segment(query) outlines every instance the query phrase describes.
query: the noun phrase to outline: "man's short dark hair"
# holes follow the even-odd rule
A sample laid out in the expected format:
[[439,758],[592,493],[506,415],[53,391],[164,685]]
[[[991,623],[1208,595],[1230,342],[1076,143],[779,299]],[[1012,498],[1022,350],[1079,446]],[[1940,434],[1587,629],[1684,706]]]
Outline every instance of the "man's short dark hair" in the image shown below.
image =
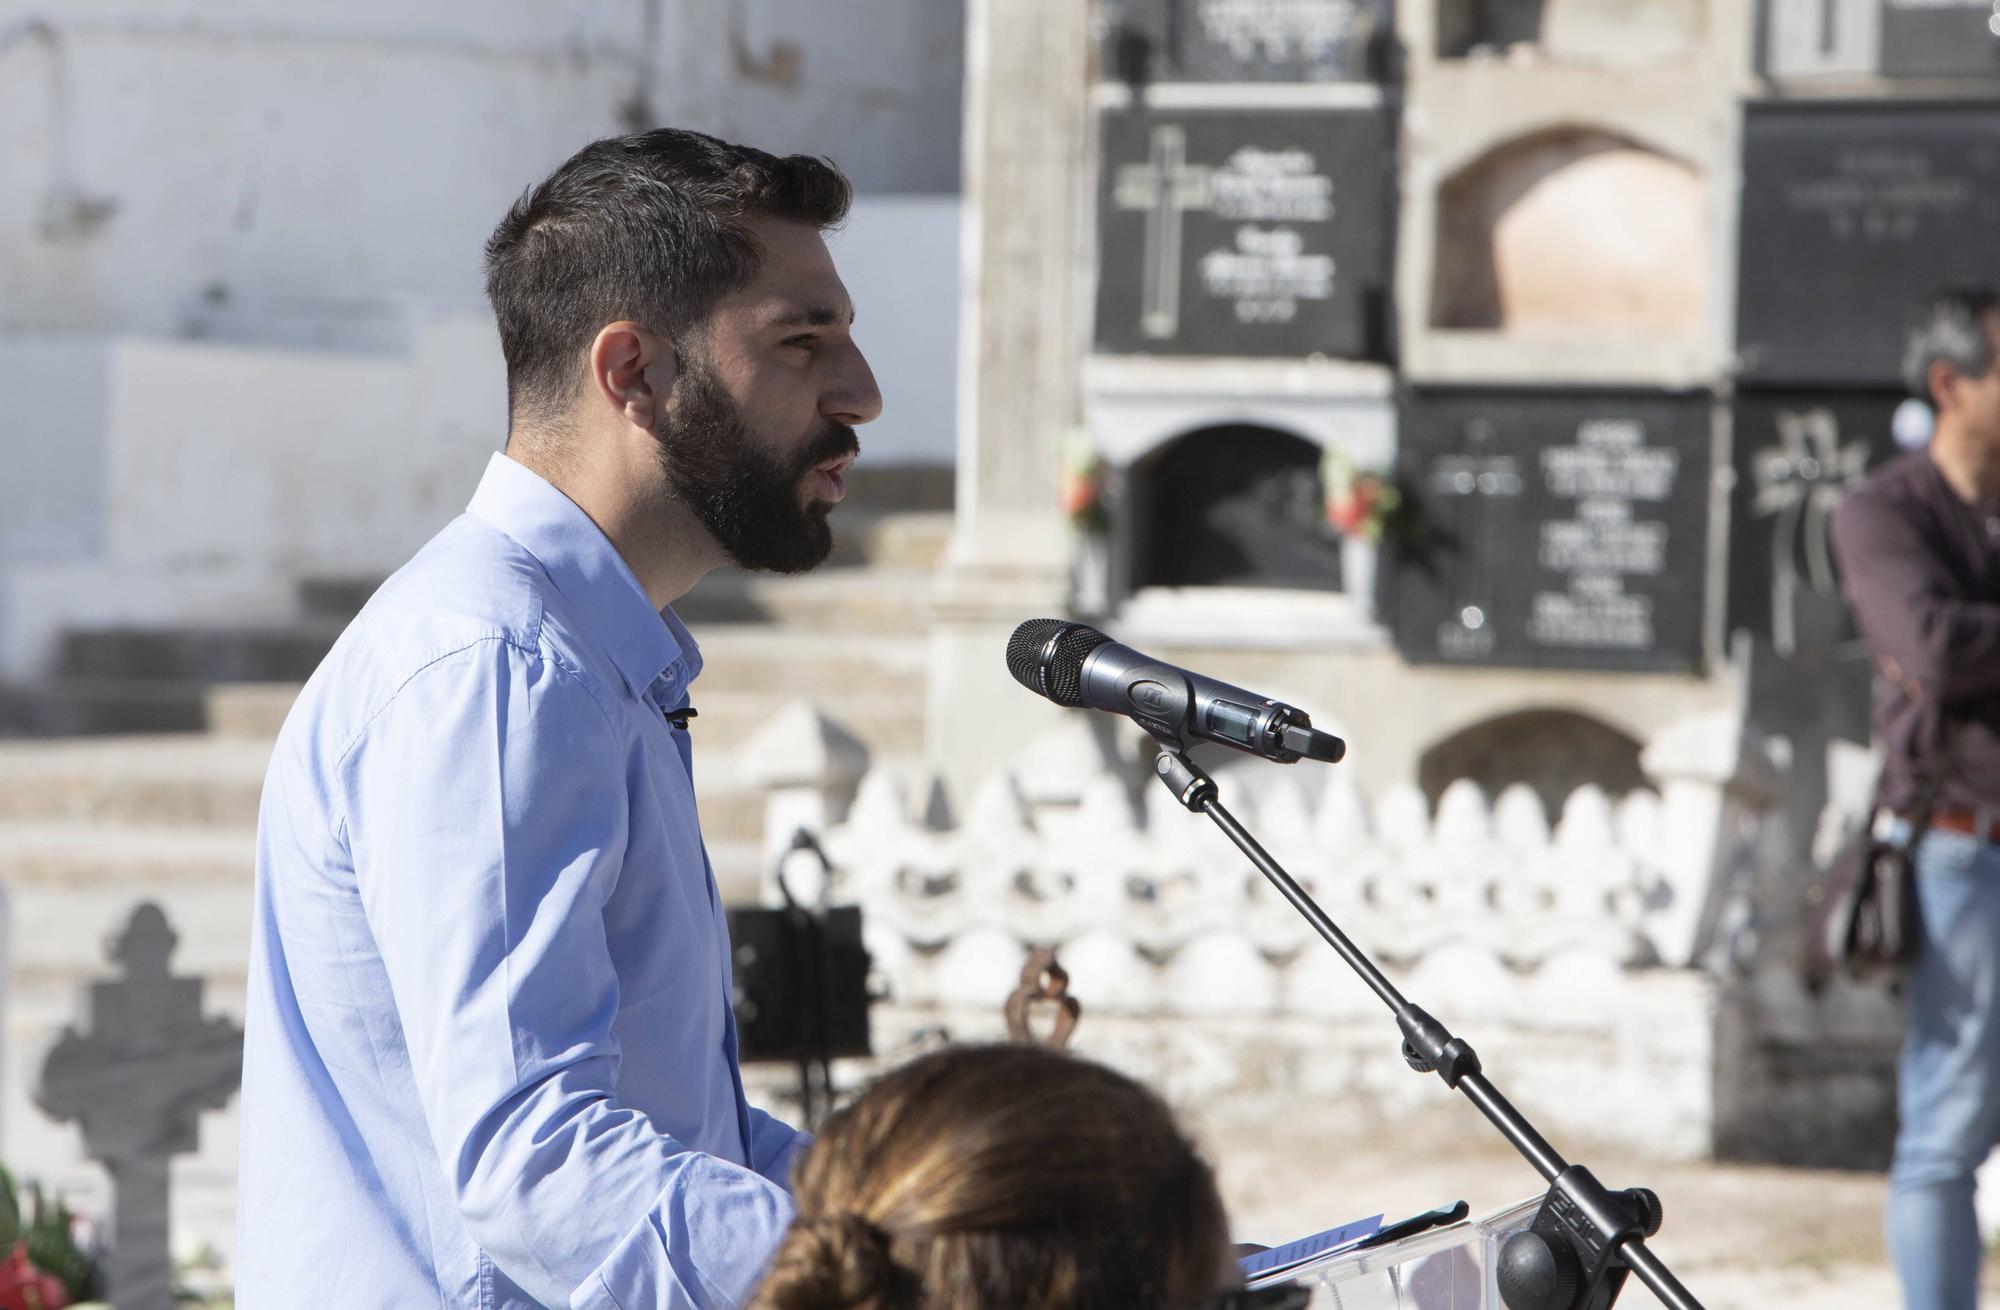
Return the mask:
[[830,161],[799,155],[783,157],[684,130],[661,129],[593,142],[516,201],[486,244],[486,289],[496,314],[507,371],[510,415],[546,421],[566,408],[577,382],[582,354],[604,324],[626,319],[673,338],[703,324],[720,300],[753,279],[761,256],[748,221],[765,216],[830,228],[844,219],[852,197],[848,181]]
[[1912,396],[1935,405],[1928,380],[1933,364],[1943,362],[1968,378],[1980,377],[1995,365],[1995,353],[1988,327],[2000,312],[2000,292],[1982,286],[1942,290],[1920,305],[1911,315],[1902,368],[1903,378]]

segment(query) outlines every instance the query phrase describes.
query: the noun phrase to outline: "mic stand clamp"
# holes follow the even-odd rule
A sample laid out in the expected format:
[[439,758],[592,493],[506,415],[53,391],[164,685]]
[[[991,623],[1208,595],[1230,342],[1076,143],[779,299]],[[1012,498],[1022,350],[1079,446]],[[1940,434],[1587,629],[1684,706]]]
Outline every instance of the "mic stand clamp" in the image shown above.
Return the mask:
[[1171,716],[1158,727],[1146,725],[1163,747],[1155,762],[1156,775],[1184,808],[1209,816],[1392,1011],[1402,1035],[1402,1058],[1418,1073],[1435,1073],[1451,1088],[1464,1094],[1550,1184],[1532,1223],[1503,1242],[1497,1276],[1502,1298],[1509,1310],[1610,1310],[1630,1272],[1635,1271],[1670,1310],[1701,1310],[1700,1304],[1643,1243],[1658,1231],[1663,1215],[1658,1195],[1647,1189],[1608,1190],[1584,1167],[1567,1163],[1485,1077],[1475,1050],[1428,1013],[1408,1000],[1222,805],[1214,778],[1187,757],[1187,740],[1169,731]]

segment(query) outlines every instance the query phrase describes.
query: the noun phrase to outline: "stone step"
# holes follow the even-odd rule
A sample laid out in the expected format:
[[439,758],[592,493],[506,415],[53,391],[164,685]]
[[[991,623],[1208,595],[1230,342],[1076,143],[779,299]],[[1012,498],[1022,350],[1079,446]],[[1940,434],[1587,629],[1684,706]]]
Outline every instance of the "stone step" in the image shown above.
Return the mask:
[[[104,945],[125,925],[136,905],[149,900],[161,905],[178,934],[175,971],[209,978],[224,991],[240,992],[248,962],[253,905],[255,834],[162,827],[106,829],[84,824],[35,824],[0,822],[0,890],[4,890],[11,980],[39,995],[55,996],[111,972]],[[708,835],[707,848],[722,898],[729,905],[756,901],[763,872],[761,831],[737,839]]]
[[296,682],[243,682],[217,684],[204,689],[205,719],[208,732],[213,736],[269,743],[275,739],[304,684]]
[[[145,699],[184,705],[191,693],[199,705],[201,685],[234,682],[303,682],[324,659],[345,625],[331,617],[283,624],[173,628],[90,628],[64,635],[58,661],[66,687],[111,692],[117,684],[143,684]],[[902,638],[921,644],[929,574],[857,570],[851,574],[813,578],[753,578],[744,593],[777,617],[812,628],[811,644],[843,658],[857,649],[855,643],[827,645],[829,638]],[[747,615],[722,614],[690,625],[706,649],[713,639],[734,651],[770,634],[770,624]],[[717,587],[716,604],[723,607],[727,588]]]
[[171,890],[187,887],[233,886],[248,889],[254,876],[255,827],[195,827],[171,824],[108,825],[76,820],[14,820],[0,823],[0,880],[10,889],[44,887],[67,891],[104,887]]
[[[925,708],[919,684],[888,695],[834,691],[825,693],[814,702],[868,748],[872,758],[921,754],[924,742]],[[696,683],[694,702],[700,713],[692,726],[700,759],[716,752],[732,752],[789,700],[782,686],[768,692],[711,690],[708,672]],[[210,736],[267,743],[275,738],[301,687],[293,682],[262,684],[223,684],[208,690],[207,728]],[[717,667],[715,683],[725,685],[734,680]]]
[[843,718],[841,706],[847,697],[893,698],[921,708],[927,676],[928,644],[923,638],[789,632],[760,625],[708,625],[695,634],[703,652],[703,671],[692,689],[697,709],[707,695],[748,693],[774,697],[781,702],[804,697],[820,702],[833,717]]
[[67,677],[196,683],[304,681],[319,665],[345,625],[338,621],[322,619],[281,624],[171,627],[119,627],[71,631],[63,636],[58,655],[58,669]]
[[[816,581],[842,581],[854,574],[871,572],[933,574],[942,562],[950,540],[954,515],[947,511],[873,512],[863,510],[850,517],[838,512],[834,520],[834,548],[824,567],[807,576]],[[299,585],[299,599],[304,614],[312,620],[351,620],[381,584],[380,578],[309,578]],[[746,582],[800,581],[804,579],[758,578],[730,568],[714,572],[697,590],[729,591]],[[693,621],[683,608],[683,617]]]
[[0,743],[0,820],[87,820],[95,823],[253,828],[270,751],[268,741],[184,734],[155,736],[99,736],[66,740]]
[[928,570],[833,570],[792,577],[768,577],[723,570],[712,574],[673,607],[699,638],[705,627],[721,624],[760,624],[802,628],[817,632],[867,633],[889,635],[918,635],[928,631],[933,576]]
[[[872,760],[923,753],[925,722],[922,694],[890,695],[842,694],[814,699],[814,704],[866,747]],[[696,750],[697,781],[701,781],[703,762],[717,754],[733,754],[788,703],[788,699],[776,694],[708,691],[706,674],[696,682],[692,700],[699,713],[689,726]]]
[[110,827],[92,822],[0,822],[0,887],[5,891],[11,977],[22,978],[107,969],[102,943],[125,924],[134,906],[148,899],[162,904],[180,937],[175,963],[182,972],[241,974],[248,960],[255,854],[255,830],[154,825]]
[[35,738],[106,734],[198,732],[206,725],[204,686],[194,681],[138,680],[127,678],[81,678],[69,677],[22,684],[0,685],[0,738],[21,737]]
[[382,578],[309,578],[300,583],[298,590],[300,605],[305,615],[314,619],[333,619],[345,622],[357,614],[382,583]]
[[948,511],[863,514],[850,521],[838,510],[831,520],[834,530],[834,547],[825,568],[844,571],[852,569],[911,570],[932,574],[942,562],[950,541],[954,516]]
[[882,464],[865,454],[847,473],[847,493],[840,512],[883,513],[934,512],[948,514],[954,505],[956,489],[955,469],[951,464]]

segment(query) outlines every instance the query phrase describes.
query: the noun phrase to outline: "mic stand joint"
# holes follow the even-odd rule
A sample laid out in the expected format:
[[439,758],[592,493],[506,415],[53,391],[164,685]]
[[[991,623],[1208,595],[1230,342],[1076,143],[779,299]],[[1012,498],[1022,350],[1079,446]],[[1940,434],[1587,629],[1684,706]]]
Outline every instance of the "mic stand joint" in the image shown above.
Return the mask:
[[[1163,747],[1155,763],[1156,775],[1183,807],[1208,816],[1392,1011],[1402,1035],[1402,1057],[1416,1072],[1436,1072],[1449,1088],[1462,1092],[1550,1184],[1531,1226],[1511,1235],[1502,1246],[1496,1278],[1508,1310],[1610,1310],[1630,1272],[1636,1272],[1670,1310],[1700,1310],[1700,1304],[1644,1244],[1659,1228],[1663,1211],[1656,1195],[1644,1188],[1609,1191],[1586,1168],[1567,1163],[1485,1076],[1475,1051],[1427,1012],[1410,1002],[1221,803],[1214,778],[1187,758],[1185,737],[1173,731],[1175,715],[1163,712],[1157,724],[1145,725]],[[1186,714],[1186,702],[1162,707]]]

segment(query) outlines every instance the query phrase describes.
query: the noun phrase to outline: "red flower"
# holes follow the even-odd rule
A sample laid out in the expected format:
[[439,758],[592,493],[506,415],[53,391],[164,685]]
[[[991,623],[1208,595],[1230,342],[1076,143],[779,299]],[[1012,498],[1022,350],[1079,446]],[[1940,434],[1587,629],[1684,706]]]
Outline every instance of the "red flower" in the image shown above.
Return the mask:
[[1363,474],[1350,482],[1344,493],[1328,497],[1327,518],[1343,536],[1362,536],[1368,531],[1371,521],[1382,509],[1382,488],[1375,478]]
[[0,1267],[0,1310],[62,1310],[70,1304],[66,1289],[61,1279],[37,1269],[29,1260],[25,1241],[15,1243],[12,1254]]

